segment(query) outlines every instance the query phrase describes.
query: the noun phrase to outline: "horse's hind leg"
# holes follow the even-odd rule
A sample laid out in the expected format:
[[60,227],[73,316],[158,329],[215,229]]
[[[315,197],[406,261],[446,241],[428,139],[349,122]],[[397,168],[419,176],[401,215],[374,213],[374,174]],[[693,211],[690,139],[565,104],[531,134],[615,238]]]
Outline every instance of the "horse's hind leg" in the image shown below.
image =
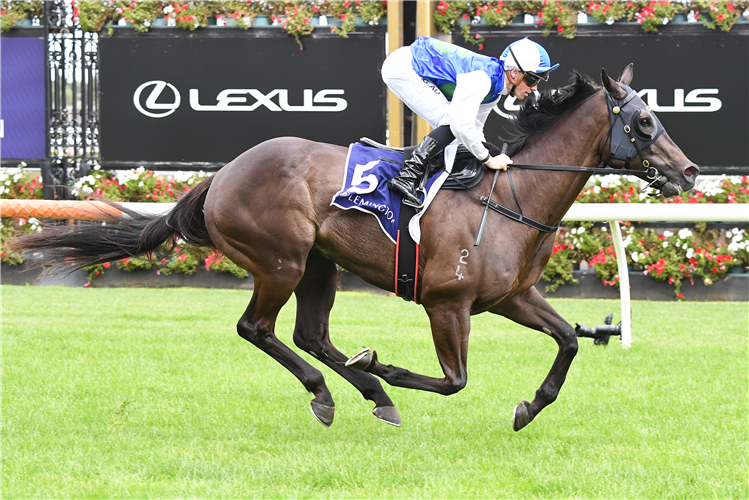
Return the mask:
[[298,280],[298,276],[274,277],[273,280],[255,277],[255,287],[250,304],[242,316],[237,326],[239,335],[272,357],[298,378],[305,388],[315,396],[311,403],[311,409],[316,418],[326,426],[331,426],[334,415],[334,403],[321,372],[313,367],[277,338],[274,331],[277,316],[281,308],[288,300]]
[[558,344],[558,352],[550,371],[540,387],[536,392],[534,400],[530,403],[523,401],[515,407],[513,427],[517,432],[532,421],[541,410],[555,401],[564,382],[570,366],[578,350],[577,338],[573,327],[566,322],[546,301],[535,288],[532,287],[525,292],[515,296],[492,311],[525,326],[545,333],[553,338]]
[[304,275],[295,290],[297,301],[296,325],[294,332],[294,343],[301,349],[309,353],[336,372],[360,391],[364,398],[375,403],[373,414],[380,420],[392,425],[401,426],[400,416],[378,379],[367,373],[343,366],[348,357],[334,347],[329,338],[329,317],[336,293],[338,272],[334,263],[326,259],[313,248],[308,257]]

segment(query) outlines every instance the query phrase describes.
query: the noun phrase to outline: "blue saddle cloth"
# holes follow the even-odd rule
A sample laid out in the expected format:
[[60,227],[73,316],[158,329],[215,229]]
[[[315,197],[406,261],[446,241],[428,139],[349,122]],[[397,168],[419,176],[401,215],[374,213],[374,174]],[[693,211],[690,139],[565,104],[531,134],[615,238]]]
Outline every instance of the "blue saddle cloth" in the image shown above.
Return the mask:
[[[376,217],[381,228],[395,245],[399,224],[401,198],[399,194],[390,191],[387,186],[388,180],[396,176],[401,169],[402,154],[371,147],[358,143],[352,143],[349,148],[342,187],[333,197],[331,204],[345,210],[354,209],[369,213]],[[426,190],[429,193],[437,180],[443,177],[435,174],[427,182]]]

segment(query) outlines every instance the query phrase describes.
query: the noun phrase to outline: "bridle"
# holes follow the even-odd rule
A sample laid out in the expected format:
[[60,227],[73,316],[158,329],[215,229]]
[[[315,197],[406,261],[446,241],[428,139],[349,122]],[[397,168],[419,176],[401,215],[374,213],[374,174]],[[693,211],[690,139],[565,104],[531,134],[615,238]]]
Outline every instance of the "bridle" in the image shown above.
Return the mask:
[[[608,92],[604,92],[609,113],[609,131],[601,147],[601,166],[617,168],[609,164],[613,159],[624,163],[623,170],[629,170],[630,163],[638,156],[641,160],[644,171],[634,175],[653,184],[659,180],[658,172],[644,156],[643,151],[652,145],[665,130],[657,117],[632,88],[620,82],[619,86],[626,91],[624,98],[618,99],[614,97]],[[653,123],[653,131],[649,133],[645,132],[640,125],[640,117],[642,109],[648,109]],[[604,161],[604,153],[607,141],[609,145],[609,154]],[[617,121],[621,123],[621,127],[617,126]]]

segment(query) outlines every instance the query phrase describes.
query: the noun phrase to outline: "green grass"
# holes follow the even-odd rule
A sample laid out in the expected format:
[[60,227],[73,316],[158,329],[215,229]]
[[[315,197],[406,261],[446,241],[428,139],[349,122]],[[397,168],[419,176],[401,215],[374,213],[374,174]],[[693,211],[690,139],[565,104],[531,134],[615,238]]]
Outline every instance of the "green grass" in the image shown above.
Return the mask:
[[[385,386],[404,419],[402,429],[377,422],[370,413],[372,405],[337,375],[306,355],[313,365],[322,369],[337,404],[334,426],[322,427],[307,410],[311,398],[291,374],[236,334],[235,324],[251,297],[247,291],[180,289],[81,289],[3,286],[2,295],[2,498],[748,498],[749,322],[747,303],[681,303],[639,302],[633,303],[634,347],[623,351],[617,342],[601,348],[584,339],[559,399],[518,434],[511,430],[511,413],[518,400],[532,398],[552,363],[557,347],[551,339],[488,313],[472,318],[468,387],[451,397]],[[333,342],[349,355],[366,346],[377,348],[381,361],[441,377],[423,309],[399,299],[360,293],[339,293],[331,320]],[[618,301],[552,300],[554,307],[572,323],[600,324],[609,311],[619,316]],[[282,312],[277,328],[279,337],[290,345],[295,309],[291,302]]]

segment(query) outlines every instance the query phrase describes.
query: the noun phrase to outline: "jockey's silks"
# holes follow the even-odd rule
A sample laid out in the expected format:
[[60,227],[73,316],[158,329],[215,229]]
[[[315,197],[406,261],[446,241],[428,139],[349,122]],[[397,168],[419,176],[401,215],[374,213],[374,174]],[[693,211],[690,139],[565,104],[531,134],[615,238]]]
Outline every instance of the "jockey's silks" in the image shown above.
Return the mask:
[[498,99],[504,87],[504,66],[502,62],[495,58],[478,54],[461,47],[427,37],[420,37],[410,46],[413,59],[413,67],[417,74],[431,81],[436,85],[449,101],[452,99],[456,83],[457,75],[479,71],[483,71],[491,80],[491,91],[481,102],[490,102]]

